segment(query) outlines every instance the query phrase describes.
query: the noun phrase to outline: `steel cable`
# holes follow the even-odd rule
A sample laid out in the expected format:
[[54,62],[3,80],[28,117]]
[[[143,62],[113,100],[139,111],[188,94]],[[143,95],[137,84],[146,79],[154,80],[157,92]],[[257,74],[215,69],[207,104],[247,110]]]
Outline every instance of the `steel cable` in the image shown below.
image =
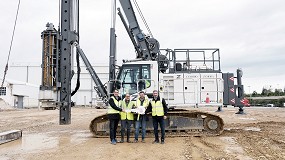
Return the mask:
[[8,69],[8,65],[10,57],[12,45],[13,43],[14,35],[17,22],[18,15],[19,11],[20,4],[20,0],[18,2],[18,4],[17,11],[15,20],[14,25],[12,36],[9,49],[8,57],[4,72],[4,74],[2,82],[1,87],[3,87],[5,79]]

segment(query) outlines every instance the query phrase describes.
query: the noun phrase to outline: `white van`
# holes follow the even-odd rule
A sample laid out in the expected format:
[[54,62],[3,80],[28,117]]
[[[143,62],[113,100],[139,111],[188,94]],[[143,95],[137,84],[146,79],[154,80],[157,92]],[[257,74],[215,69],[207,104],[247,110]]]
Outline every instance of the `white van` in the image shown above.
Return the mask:
[[274,107],[274,104],[267,104],[267,107]]

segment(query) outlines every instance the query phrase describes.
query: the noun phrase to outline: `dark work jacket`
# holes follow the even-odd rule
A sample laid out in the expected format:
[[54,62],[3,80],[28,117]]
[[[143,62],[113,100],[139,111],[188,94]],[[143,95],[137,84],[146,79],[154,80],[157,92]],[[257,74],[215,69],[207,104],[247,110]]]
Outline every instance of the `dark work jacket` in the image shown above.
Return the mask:
[[[152,111],[152,106],[151,101],[156,101],[154,102],[159,101],[160,101],[160,97],[158,96],[156,100],[153,98],[150,102],[148,107],[147,108],[145,113],[148,113]],[[164,98],[162,98],[162,103],[164,110],[164,117],[166,115],[168,110],[167,105]],[[160,117],[159,115],[158,117]]]
[[[108,102],[110,106],[114,109],[118,111],[122,111],[121,107],[120,109],[119,107],[118,105],[117,107],[113,99],[114,98],[110,98]],[[120,119],[120,114],[118,113],[116,114],[108,114],[108,118],[111,119]],[[122,100],[120,99],[122,98],[118,97],[117,98],[114,96],[117,100],[118,101]]]

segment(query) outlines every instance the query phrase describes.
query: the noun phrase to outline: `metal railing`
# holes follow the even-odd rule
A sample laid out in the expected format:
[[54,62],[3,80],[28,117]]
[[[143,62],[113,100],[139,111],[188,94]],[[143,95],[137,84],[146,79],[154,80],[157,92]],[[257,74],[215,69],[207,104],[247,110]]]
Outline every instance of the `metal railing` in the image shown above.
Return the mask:
[[161,49],[161,53],[165,53],[163,55],[167,57],[168,60],[159,60],[160,63],[168,61],[169,63],[169,72],[171,73],[184,72],[209,73],[216,73],[221,72],[220,59],[220,54],[219,49],[215,48],[202,48],[200,49],[173,49],[175,50],[169,49]]

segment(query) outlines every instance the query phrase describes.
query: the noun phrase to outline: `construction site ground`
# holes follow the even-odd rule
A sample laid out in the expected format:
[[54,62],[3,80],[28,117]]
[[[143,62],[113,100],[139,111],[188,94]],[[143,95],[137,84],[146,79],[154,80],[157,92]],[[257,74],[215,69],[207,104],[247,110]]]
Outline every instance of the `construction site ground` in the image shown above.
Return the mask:
[[59,125],[59,110],[41,110],[35,109],[13,110],[4,110],[0,111],[0,132],[17,129],[23,130],[23,136],[21,139],[0,145],[0,159],[26,159],[30,160],[35,159],[101,159],[105,160],[120,159],[167,159],[171,160],[176,159],[205,159],[212,160],[217,159],[221,160],[234,159],[239,159],[243,160],[250,159],[269,160],[285,159],[285,108],[267,107],[246,107],[244,115],[238,115],[234,113],[239,109],[233,107],[223,108],[223,112],[215,112],[217,107],[200,107],[199,110],[217,114],[225,121],[225,130],[220,136],[210,137],[186,137],[166,138],[165,144],[152,144],[153,138],[147,138],[145,143],[119,143],[115,145],[110,144],[109,138],[94,138],[89,130],[89,124],[95,116],[106,113],[106,109],[82,108],[72,108],[72,117],[70,125]]

